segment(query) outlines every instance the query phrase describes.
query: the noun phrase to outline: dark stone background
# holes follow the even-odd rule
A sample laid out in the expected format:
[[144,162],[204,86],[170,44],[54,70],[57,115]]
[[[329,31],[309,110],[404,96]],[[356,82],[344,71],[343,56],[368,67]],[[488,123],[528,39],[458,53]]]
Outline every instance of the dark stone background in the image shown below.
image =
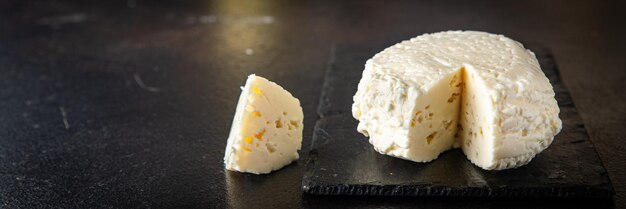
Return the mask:
[[[0,0],[0,201],[4,208],[363,208],[533,207],[626,207],[626,149],[624,128],[626,124],[625,57],[626,18],[624,1],[401,1],[392,3],[381,1],[184,1],[22,1]],[[525,43],[539,43],[551,49],[559,66],[564,83],[568,88],[613,183],[616,193],[612,203],[582,204],[570,201],[421,198],[326,197],[306,195],[301,192],[301,179],[314,124],[324,74],[333,46],[337,44],[377,45],[397,42],[424,33],[451,29],[471,29],[503,34]],[[305,131],[301,160],[273,174],[258,176],[223,171],[223,152],[241,85],[249,73],[261,75],[280,84],[301,100],[305,114]]]

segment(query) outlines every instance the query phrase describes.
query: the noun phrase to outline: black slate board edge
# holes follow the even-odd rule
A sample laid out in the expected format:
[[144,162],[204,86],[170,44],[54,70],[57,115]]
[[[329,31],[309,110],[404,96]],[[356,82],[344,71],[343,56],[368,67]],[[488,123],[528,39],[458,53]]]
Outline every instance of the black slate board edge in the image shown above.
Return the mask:
[[609,188],[601,189],[591,186],[583,187],[565,187],[561,186],[557,188],[533,187],[517,187],[505,186],[473,187],[451,188],[439,186],[432,186],[428,184],[390,184],[386,185],[374,184],[322,184],[318,182],[312,182],[310,176],[314,168],[318,154],[316,148],[323,146],[331,139],[330,135],[321,126],[325,121],[343,117],[351,117],[351,115],[344,113],[326,116],[317,121],[314,128],[313,138],[316,142],[311,144],[309,156],[305,164],[305,170],[302,183],[302,189],[304,193],[313,195],[380,196],[399,196],[420,197],[468,197],[491,198],[544,198],[569,199],[573,198],[596,199],[600,199],[611,198],[615,193],[611,183],[599,186]]
[[[325,90],[332,89],[334,88],[330,85],[329,78],[329,74],[332,69],[334,64],[336,60],[336,44],[333,44],[330,49],[329,54],[329,59],[326,66],[323,83],[322,84],[322,89]],[[329,101],[324,101],[330,97],[326,95],[330,93],[327,91],[322,91],[320,97],[318,104],[317,112],[318,120],[324,117],[325,116],[324,111],[324,105],[329,103],[327,102]]]
[[[308,159],[306,163],[302,184],[302,189],[306,194],[319,195],[345,195],[368,196],[397,196],[398,193],[404,196],[437,197],[435,196],[462,197],[533,198],[570,198],[574,197],[593,198],[609,198],[613,196],[615,192],[602,162],[600,162],[602,168],[607,176],[608,185],[604,184],[599,187],[591,187],[593,186],[570,188],[566,187],[552,188],[534,188],[524,187],[520,188],[506,187],[475,187],[453,188],[423,185],[417,189],[415,184],[385,185],[363,184],[332,184],[328,185],[317,182],[312,182],[309,175],[313,174],[314,167],[318,153],[316,149],[319,145],[319,139],[329,138],[328,134],[320,127],[320,123],[326,119],[337,116],[349,114],[344,110],[333,110],[330,99],[335,90],[334,86],[330,83],[330,75],[336,63],[336,45],[332,45],[330,53],[330,58],[328,62],[323,85],[323,89],[318,108],[318,120],[315,125],[313,139]],[[542,46],[529,47],[539,56],[544,56],[548,63],[542,63],[542,65],[552,65],[553,68],[557,69],[558,67],[554,61],[554,57],[549,49]],[[563,91],[565,97],[571,97],[567,91],[567,89],[561,81],[559,70],[554,70],[554,76],[548,76],[557,79],[552,82],[560,84],[560,88],[555,90],[559,95],[559,90]],[[580,118],[579,126],[585,130],[585,134],[589,142],[593,145]],[[570,107],[576,111],[573,102],[566,104],[560,104],[561,106]],[[599,158],[599,154],[596,151],[594,156]]]
[[338,194],[352,196],[399,196],[396,194],[402,194],[402,196],[423,197],[477,197],[500,198],[543,198],[547,197],[554,198],[570,198],[574,197],[581,198],[608,198],[613,195],[610,191],[589,187],[582,189],[578,187],[574,188],[562,187],[557,189],[541,188],[518,188],[504,187],[500,188],[488,187],[468,187],[456,189],[452,189],[447,187],[429,186],[425,186],[418,188],[413,185],[383,185],[363,184],[359,185],[337,184],[328,185],[318,184],[307,184],[302,187],[306,194],[319,195]]
[[[545,57],[548,63],[541,63],[547,65],[552,65],[552,68],[559,69],[556,59],[551,49],[540,44],[536,43],[532,43],[529,48],[536,49],[539,51],[532,51],[538,56],[540,55]],[[578,108],[576,106],[570,93],[569,94],[567,85],[562,81],[560,71],[556,69],[555,74],[561,89],[567,91],[563,94],[562,92],[555,93],[569,97],[569,101],[573,101],[570,104],[559,104],[559,106],[566,106],[571,108],[577,111]],[[600,197],[610,198],[615,195],[615,190],[609,174],[608,173],[605,168],[604,162],[601,159],[599,162],[600,166],[604,169],[604,172],[607,177],[607,184],[608,189],[599,191],[597,192],[604,195]],[[596,147],[594,142],[591,138],[588,133],[589,133],[582,119],[578,113],[578,115],[580,122],[579,124],[576,124],[586,131],[584,133],[588,140],[587,141],[595,148]],[[596,158],[602,159],[597,151],[594,154]]]

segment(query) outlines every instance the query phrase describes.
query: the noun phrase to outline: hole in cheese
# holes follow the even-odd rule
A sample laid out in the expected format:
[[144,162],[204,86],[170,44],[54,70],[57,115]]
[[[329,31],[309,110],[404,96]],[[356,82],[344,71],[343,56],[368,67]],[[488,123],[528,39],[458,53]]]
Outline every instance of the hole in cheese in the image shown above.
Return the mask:
[[434,132],[432,133],[426,137],[427,143],[430,144],[434,138],[437,133],[438,132]]
[[263,129],[259,132],[260,133],[254,134],[254,137],[258,139],[258,140],[262,140],[262,138],[264,135],[266,131],[267,130]]
[[273,153],[277,150],[274,148],[275,147],[267,143],[264,145],[266,146],[266,150],[270,153]]
[[448,120],[444,120],[442,121],[444,128],[445,126],[445,130],[448,130],[452,124],[452,121]]
[[451,98],[448,98],[447,102],[449,103],[453,103],[457,96],[460,96],[460,93],[454,93],[449,97]]
[[455,86],[455,85],[457,82],[457,75],[455,74],[449,84],[449,86]]
[[290,119],[290,124],[296,128],[296,130],[299,126],[297,121],[291,120]]
[[244,137],[244,141],[248,144],[252,144],[253,142],[253,141],[252,137],[248,136],[249,137]]
[[258,95],[262,95],[263,93],[264,92],[260,89],[256,87],[253,87],[252,89],[254,93]]
[[251,148],[247,146],[244,146],[243,149],[244,150],[248,152],[252,152]]

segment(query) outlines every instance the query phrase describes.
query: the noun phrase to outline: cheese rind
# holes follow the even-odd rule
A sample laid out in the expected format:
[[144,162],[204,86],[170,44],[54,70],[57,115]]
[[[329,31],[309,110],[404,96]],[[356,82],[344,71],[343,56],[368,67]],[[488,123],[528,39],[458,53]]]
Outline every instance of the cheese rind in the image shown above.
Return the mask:
[[224,161],[226,169],[257,174],[267,173],[281,168],[299,158],[298,151],[301,147],[303,124],[303,114],[299,100],[277,84],[254,74],[249,76],[241,93],[225,151]]
[[[527,163],[538,153],[550,145],[554,137],[561,129],[561,121],[558,117],[559,111],[552,87],[540,68],[534,54],[519,43],[503,36],[473,31],[450,31],[424,35],[399,43],[386,49],[367,61],[352,107],[353,116],[360,121],[357,130],[370,138],[370,142],[378,152],[419,162],[430,161],[449,148],[460,146],[468,158],[475,164],[487,170],[496,170],[518,167]],[[441,126],[434,124],[412,126],[419,111],[423,114],[429,111],[424,108],[427,103],[435,114],[430,119],[442,123],[450,121],[456,129],[442,131]],[[458,95],[458,100],[447,103],[441,98],[450,95]],[[454,75],[461,79],[454,85],[444,86]]]

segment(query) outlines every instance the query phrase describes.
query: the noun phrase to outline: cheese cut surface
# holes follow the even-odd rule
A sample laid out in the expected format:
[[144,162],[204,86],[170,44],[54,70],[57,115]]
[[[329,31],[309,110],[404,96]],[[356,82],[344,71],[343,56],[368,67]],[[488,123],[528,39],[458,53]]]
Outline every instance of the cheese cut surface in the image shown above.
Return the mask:
[[242,90],[226,147],[224,161],[226,169],[257,174],[267,173],[281,168],[299,158],[298,151],[301,147],[303,124],[303,114],[299,100],[277,84],[254,74],[249,76]]
[[384,50],[367,61],[352,107],[353,116],[360,121],[357,130],[367,136],[374,149],[381,153],[418,162],[427,162],[437,158],[440,153],[454,147],[461,147],[469,160],[483,169],[496,170],[518,167],[526,164],[538,153],[550,145],[554,137],[561,129],[561,121],[558,117],[559,111],[552,87],[540,68],[534,54],[515,41],[500,35],[471,31],[449,31],[424,35],[399,43]]

